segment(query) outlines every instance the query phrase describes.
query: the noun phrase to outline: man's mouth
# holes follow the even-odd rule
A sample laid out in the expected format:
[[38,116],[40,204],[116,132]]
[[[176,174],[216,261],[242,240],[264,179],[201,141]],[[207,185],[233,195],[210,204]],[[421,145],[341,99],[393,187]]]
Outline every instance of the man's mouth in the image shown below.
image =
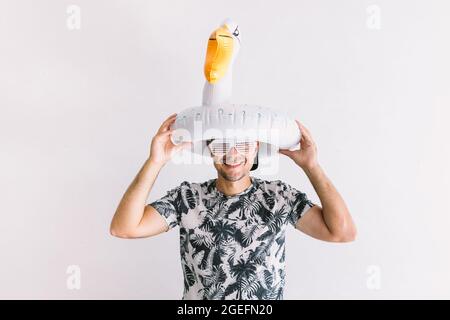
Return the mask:
[[242,164],[240,163],[236,164],[226,164],[224,165],[231,168],[235,168],[240,166]]
[[236,168],[244,164],[244,161],[240,161],[242,162],[235,162],[237,163],[231,162],[227,163],[227,162],[222,163],[227,167],[230,168]]

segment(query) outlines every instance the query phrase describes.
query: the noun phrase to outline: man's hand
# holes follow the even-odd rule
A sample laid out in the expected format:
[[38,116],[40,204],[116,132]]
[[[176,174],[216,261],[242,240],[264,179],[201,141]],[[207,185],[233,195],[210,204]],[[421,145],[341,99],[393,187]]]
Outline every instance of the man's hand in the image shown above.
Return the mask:
[[152,140],[150,150],[150,154],[149,158],[151,163],[157,163],[155,164],[165,165],[172,157],[175,154],[182,149],[191,146],[191,142],[183,142],[177,145],[173,144],[170,137],[174,130],[171,130],[170,127],[176,120],[176,113],[170,116],[163,122],[161,126]]
[[289,157],[298,165],[304,170],[309,170],[317,166],[318,162],[317,155],[317,148],[308,129],[304,126],[297,120],[296,121],[301,133],[300,148],[301,149],[292,151],[285,149],[280,149],[279,153],[283,154]]

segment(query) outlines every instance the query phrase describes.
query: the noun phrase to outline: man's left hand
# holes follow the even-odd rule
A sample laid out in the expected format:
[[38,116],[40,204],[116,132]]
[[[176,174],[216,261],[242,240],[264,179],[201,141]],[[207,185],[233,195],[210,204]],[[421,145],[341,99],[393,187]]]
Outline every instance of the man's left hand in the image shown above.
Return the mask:
[[318,165],[317,152],[317,148],[308,129],[304,126],[297,120],[295,120],[301,132],[300,149],[291,151],[287,149],[280,149],[279,153],[283,154],[289,157],[298,165],[304,170],[310,170]]

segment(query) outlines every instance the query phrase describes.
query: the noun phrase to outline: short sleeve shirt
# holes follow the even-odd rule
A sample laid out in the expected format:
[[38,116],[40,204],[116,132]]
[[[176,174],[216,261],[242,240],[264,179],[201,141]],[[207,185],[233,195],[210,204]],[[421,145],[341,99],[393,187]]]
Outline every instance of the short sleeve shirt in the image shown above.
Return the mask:
[[285,281],[285,232],[288,225],[296,226],[298,220],[314,205],[303,193],[280,180],[268,181],[251,176],[252,183],[245,191],[232,196],[225,196],[216,187],[216,179],[211,179],[202,183],[192,183],[184,181],[178,186],[168,191],[165,196],[150,203],[166,221],[170,229],[179,226],[181,264],[184,276],[184,288],[183,299],[282,299]]

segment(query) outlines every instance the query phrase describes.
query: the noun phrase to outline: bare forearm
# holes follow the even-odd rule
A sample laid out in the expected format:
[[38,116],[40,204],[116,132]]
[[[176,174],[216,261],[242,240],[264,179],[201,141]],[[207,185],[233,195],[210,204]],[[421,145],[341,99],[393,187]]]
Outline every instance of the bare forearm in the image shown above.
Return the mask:
[[154,162],[151,159],[147,159],[143,166],[138,173],[124,194],[119,204],[111,223],[111,229],[117,231],[124,231],[132,229],[138,226],[143,216],[147,198],[162,167],[162,165]]
[[355,232],[354,225],[347,207],[343,199],[331,181],[326,175],[323,169],[318,164],[312,168],[304,170],[320,199],[322,206],[322,212],[324,221],[328,228],[331,234],[338,236],[352,234]]

